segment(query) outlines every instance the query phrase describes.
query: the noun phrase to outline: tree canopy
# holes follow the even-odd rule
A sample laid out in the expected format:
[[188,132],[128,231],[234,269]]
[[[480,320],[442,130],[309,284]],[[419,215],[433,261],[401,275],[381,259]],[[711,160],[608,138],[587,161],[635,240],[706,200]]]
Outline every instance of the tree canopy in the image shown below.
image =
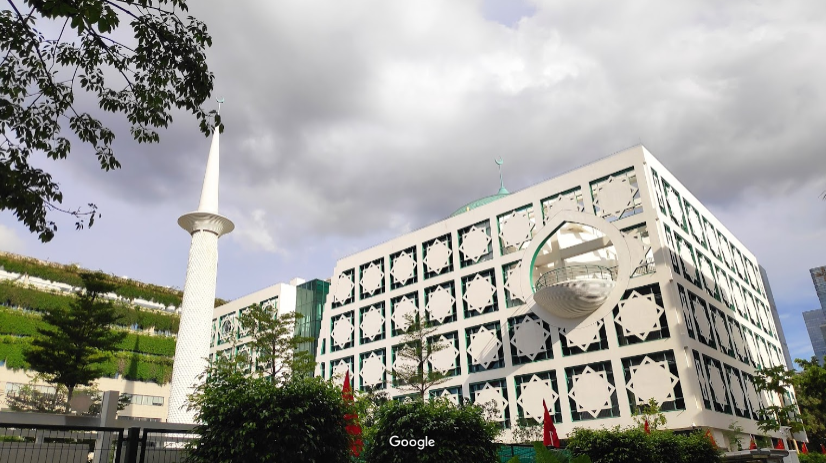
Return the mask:
[[67,390],[66,399],[67,407],[77,386],[89,386],[96,380],[104,375],[103,363],[107,360],[120,341],[126,336],[125,332],[111,330],[118,316],[111,302],[102,299],[101,295],[112,291],[114,286],[103,281],[103,276],[99,274],[87,274],[83,276],[86,290],[77,295],[77,299],[67,307],[57,307],[45,313],[42,318],[44,326],[38,327],[38,333],[31,343],[31,348],[25,352],[25,358],[34,370],[44,375],[51,383],[65,386]]
[[[32,157],[42,155],[51,160],[65,159],[72,152],[74,139],[96,155],[101,169],[107,171],[121,167],[112,149],[116,134],[100,118],[100,113],[122,113],[130,125],[130,135],[139,143],[159,142],[157,129],[170,126],[173,109],[181,109],[195,115],[205,136],[220,120],[215,111],[207,112],[201,107],[213,90],[213,75],[206,64],[205,51],[213,42],[205,24],[189,15],[184,20],[178,15],[188,11],[186,0],[6,0],[10,8],[0,11],[0,211],[8,210],[44,243],[50,241],[57,230],[57,223],[50,217],[49,212],[65,212],[75,217],[77,229],[93,225],[95,218],[100,216],[94,203],[88,203],[86,208],[62,208],[63,196],[58,183],[48,172],[32,164]],[[100,109],[94,114],[87,110],[93,101]]]

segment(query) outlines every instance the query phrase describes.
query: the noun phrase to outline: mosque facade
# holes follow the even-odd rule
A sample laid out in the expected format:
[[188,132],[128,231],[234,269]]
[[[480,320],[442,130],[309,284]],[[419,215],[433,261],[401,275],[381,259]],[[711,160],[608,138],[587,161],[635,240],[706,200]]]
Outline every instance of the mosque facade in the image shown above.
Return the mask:
[[507,430],[542,422],[544,399],[562,439],[576,427],[630,426],[635,408],[653,398],[660,404],[670,429],[710,428],[721,443],[724,431],[735,422],[746,433],[762,434],[756,424],[758,409],[780,399],[756,391],[753,380],[756,369],[786,364],[779,330],[756,257],[644,147],[637,146],[513,194],[501,187],[499,193],[470,203],[441,221],[337,261],[321,319],[317,353],[317,375],[341,381],[348,370],[355,389],[386,392],[391,398],[402,400],[413,392],[393,374],[406,361],[398,355],[413,316],[436,328],[429,339],[445,347],[429,358],[425,368],[445,374],[448,379],[427,392],[430,397],[494,404],[494,417]]

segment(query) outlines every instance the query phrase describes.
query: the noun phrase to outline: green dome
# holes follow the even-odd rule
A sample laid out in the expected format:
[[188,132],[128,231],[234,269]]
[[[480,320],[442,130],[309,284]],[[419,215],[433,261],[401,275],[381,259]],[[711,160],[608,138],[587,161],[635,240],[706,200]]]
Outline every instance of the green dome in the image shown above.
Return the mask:
[[509,195],[509,192],[503,187],[501,187],[498,193],[493,195],[488,196],[478,199],[463,206],[450,215],[450,217],[453,217],[485,205],[493,202]]

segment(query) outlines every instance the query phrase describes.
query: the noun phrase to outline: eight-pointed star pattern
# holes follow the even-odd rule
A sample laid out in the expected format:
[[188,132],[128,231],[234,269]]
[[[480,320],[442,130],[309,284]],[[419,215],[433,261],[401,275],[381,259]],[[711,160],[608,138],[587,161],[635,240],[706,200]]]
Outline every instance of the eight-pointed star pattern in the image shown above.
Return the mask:
[[488,277],[477,274],[474,279],[467,283],[465,293],[462,298],[467,302],[469,310],[474,310],[481,313],[487,307],[493,304],[493,299],[496,289],[491,283],[490,277]]
[[416,263],[412,255],[403,251],[393,259],[392,266],[390,273],[396,284],[406,284],[409,280],[413,278],[416,270]]
[[728,375],[729,383],[731,390],[731,395],[733,399],[735,407],[743,413],[747,413],[748,411],[747,406],[745,402],[745,394],[742,387],[739,377],[732,371],[727,371]]
[[690,304],[694,313],[694,317],[696,321],[696,325],[700,334],[706,339],[711,340],[711,325],[707,315],[705,307],[694,299],[690,299]]
[[455,405],[459,405],[459,399],[458,394],[450,392],[450,390],[448,389],[444,389],[440,394],[436,394],[438,397],[447,399]]
[[708,369],[710,377],[710,384],[713,394],[713,398],[716,403],[724,407],[727,403],[727,396],[725,384],[720,370],[715,364],[709,364]]
[[681,244],[679,254],[681,258],[685,271],[688,275],[687,277],[692,281],[695,279],[697,271],[696,266],[694,262],[693,255],[687,244]]
[[473,225],[470,230],[463,235],[462,243],[459,249],[464,257],[464,260],[469,260],[474,262],[478,261],[481,257],[489,252],[489,244],[491,239],[485,229],[477,228]]
[[367,358],[363,359],[360,373],[363,384],[371,386],[379,384],[383,382],[385,369],[384,360],[382,356],[376,354],[376,352],[372,352]]
[[487,329],[483,325],[478,331],[470,336],[470,342],[467,348],[467,352],[471,357],[473,364],[481,365],[487,368],[489,364],[499,360],[499,349],[502,344],[496,332]]
[[631,295],[625,300],[618,303],[618,314],[616,321],[623,329],[624,336],[628,336],[632,335],[644,340],[650,333],[661,329],[660,320],[661,316],[664,312],[664,309],[656,304],[653,294],[645,295],[641,295],[636,291],[632,291]]
[[720,256],[720,248],[718,239],[716,233],[713,229],[710,224],[705,224],[708,226],[705,228],[706,234],[705,232],[707,242],[711,250],[716,256]]
[[444,346],[444,348],[432,353],[429,359],[429,362],[433,368],[442,374],[446,374],[457,367],[456,362],[459,352],[456,348],[453,340],[441,335],[437,342]]
[[546,223],[554,215],[562,211],[575,211],[580,212],[584,209],[578,202],[573,194],[569,194],[561,196],[552,203],[545,205],[545,219]]
[[545,328],[543,322],[538,319],[532,319],[526,316],[520,323],[516,324],[513,337],[511,339],[511,344],[516,347],[517,355],[522,356],[527,356],[530,360],[534,360],[536,356],[547,350],[546,344],[547,340],[551,333]]
[[538,421],[542,421],[544,414],[544,409],[542,405],[543,399],[546,403],[551,415],[555,413],[554,409],[558,396],[552,388],[550,379],[540,379],[538,375],[533,375],[529,381],[523,382],[520,386],[520,395],[516,403],[522,407],[525,417],[534,419]]
[[489,416],[490,419],[501,422],[505,420],[505,412],[508,402],[503,396],[501,387],[497,386],[493,386],[488,382],[481,390],[476,391],[475,396],[475,403],[484,405],[488,403],[493,402],[499,416],[494,415]]
[[597,322],[589,325],[582,326],[578,326],[574,329],[570,331],[563,329],[563,333],[566,339],[566,343],[568,347],[577,347],[584,351],[586,351],[590,346],[592,344],[600,341],[600,329],[603,324],[603,320],[598,320]]
[[612,407],[612,402],[611,397],[615,388],[608,380],[605,372],[596,372],[590,366],[586,366],[582,373],[573,376],[573,385],[568,395],[575,401],[577,408],[577,412],[585,412],[590,414],[595,419],[601,410]]
[[670,372],[669,366],[667,361],[654,361],[646,355],[641,364],[629,367],[631,378],[626,387],[636,396],[637,404],[646,404],[652,398],[661,404],[664,402],[674,400],[674,387],[680,380]]
[[452,252],[446,243],[440,241],[437,239],[428,246],[424,262],[427,266],[429,272],[435,273],[439,273],[449,265],[449,260],[451,256]]
[[363,338],[367,338],[373,340],[384,332],[384,322],[385,320],[380,307],[373,306],[362,315],[362,321],[360,325]]
[[499,235],[505,247],[509,247],[513,246],[520,248],[527,241],[531,239],[534,226],[529,217],[527,211],[514,211],[501,226],[501,230]]
[[689,210],[689,222],[691,226],[692,233],[695,238],[697,242],[704,243],[703,235],[703,231],[704,227],[697,211],[693,208]]
[[610,216],[619,217],[626,211],[634,208],[634,198],[639,188],[632,186],[627,177],[620,178],[612,176],[609,180],[601,184],[598,189],[598,196],[596,203],[601,210],[602,217]]
[[528,296],[525,292],[520,280],[521,272],[521,261],[516,265],[507,270],[506,280],[504,287],[508,292],[511,299],[515,299],[523,302],[527,302]]
[[350,369],[350,366],[348,362],[344,360],[340,360],[336,365],[332,367],[332,373],[331,375],[334,379],[339,377],[343,378]]
[[714,271],[710,264],[702,258],[699,261],[701,269],[701,274],[704,280],[706,286],[708,290],[711,294],[713,296],[716,290],[717,286],[716,282],[714,278]]
[[349,317],[343,316],[334,321],[333,325],[333,329],[331,333],[332,338],[336,346],[342,347],[352,341],[352,335],[354,328]]
[[396,330],[402,331],[406,331],[410,324],[409,317],[417,315],[418,309],[413,300],[403,296],[402,299],[397,302],[394,307],[394,312],[392,316],[392,319],[395,324]]
[[336,287],[334,295],[335,302],[341,304],[348,302],[352,295],[352,290],[354,286],[351,276],[347,274],[343,273],[338,276],[337,281]]
[[669,187],[665,187],[666,196],[666,200],[668,204],[670,211],[670,215],[679,225],[683,226],[683,220],[682,211],[679,199],[673,189]]
[[362,274],[361,279],[362,290],[368,294],[372,295],[381,288],[382,288],[384,275],[380,267],[373,262],[372,261]]
[[429,313],[432,320],[437,320],[439,323],[443,323],[445,319],[453,315],[455,298],[451,295],[450,291],[446,289],[442,286],[438,286],[436,289],[429,293],[426,309]]
[[718,313],[714,313],[714,324],[720,345],[726,349],[731,349],[731,340],[725,325],[724,316]]

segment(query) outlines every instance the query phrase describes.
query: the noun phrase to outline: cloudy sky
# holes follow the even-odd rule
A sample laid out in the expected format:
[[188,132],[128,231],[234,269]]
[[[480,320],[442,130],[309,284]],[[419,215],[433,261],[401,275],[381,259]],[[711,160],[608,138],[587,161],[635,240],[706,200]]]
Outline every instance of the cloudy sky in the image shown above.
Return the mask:
[[[236,231],[221,240],[217,296],[232,299],[295,276],[328,278],[337,259],[443,218],[463,204],[498,190],[494,157],[505,157],[505,184],[514,192],[642,141],[754,254],[768,272],[793,357],[808,357],[812,353],[800,313],[818,306],[808,268],[826,264],[826,203],[817,198],[826,188],[826,110],[825,97],[826,1],[680,1],[406,0],[296,0],[228,2],[200,0],[191,2],[191,14],[205,21],[215,41],[207,56],[216,77],[215,96],[227,99],[222,111],[226,127],[221,139],[221,210],[238,225]],[[96,202],[104,216],[92,229],[76,232],[70,219],[58,217],[61,228],[52,243],[42,245],[6,212],[0,214],[0,249],[104,271],[162,285],[183,286],[190,237],[176,225],[177,216],[196,208],[209,145],[190,116],[178,115],[157,146],[136,145],[122,129],[115,149],[124,168],[107,174],[99,170],[93,156],[78,147],[66,161],[43,163],[60,181],[68,207]]]

